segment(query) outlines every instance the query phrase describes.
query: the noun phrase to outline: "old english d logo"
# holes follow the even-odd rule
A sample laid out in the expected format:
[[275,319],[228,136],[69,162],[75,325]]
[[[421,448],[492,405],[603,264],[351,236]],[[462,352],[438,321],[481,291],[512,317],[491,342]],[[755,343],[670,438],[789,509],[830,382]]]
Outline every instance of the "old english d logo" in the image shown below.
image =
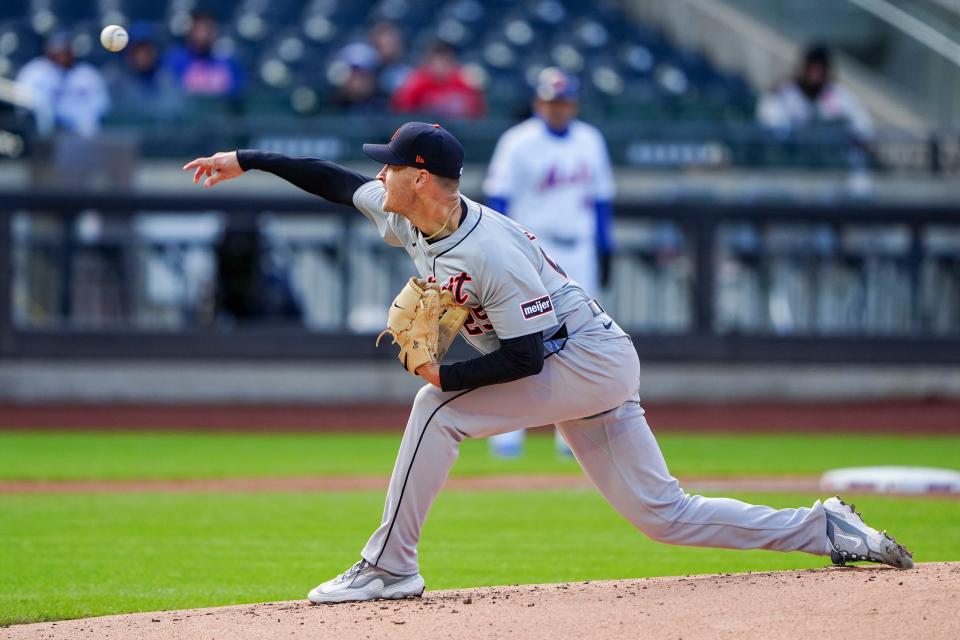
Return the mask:
[[425,162],[424,158],[420,155],[418,154],[415,159],[416,163],[422,164],[426,163]]

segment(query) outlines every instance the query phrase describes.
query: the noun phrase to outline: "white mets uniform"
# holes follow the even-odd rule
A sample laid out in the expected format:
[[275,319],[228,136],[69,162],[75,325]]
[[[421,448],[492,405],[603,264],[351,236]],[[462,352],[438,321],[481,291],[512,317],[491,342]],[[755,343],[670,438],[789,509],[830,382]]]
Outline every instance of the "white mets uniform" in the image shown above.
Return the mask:
[[[537,238],[510,220],[465,198],[467,212],[459,228],[452,234],[428,245],[420,232],[403,217],[382,210],[385,194],[383,184],[375,180],[360,187],[353,196],[354,205],[375,224],[386,243],[406,249],[421,276],[446,285],[472,312],[461,334],[484,353],[497,349],[499,340],[544,331],[546,354],[542,372],[513,381],[448,393],[428,384],[417,393],[391,478],[381,524],[362,550],[363,559],[389,572],[404,576],[418,572],[417,548],[423,523],[458,454],[459,443],[469,437],[485,437],[516,429],[554,423],[564,436],[586,474],[608,500],[628,520],[653,539],[676,544],[747,549],[761,548],[827,555],[826,519],[819,500],[810,508],[776,510],[732,500],[687,495],[669,472],[639,404],[639,361],[631,340],[542,250]],[[560,326],[568,337],[549,339]]]
[[614,181],[605,143],[599,129],[578,120],[571,121],[567,132],[561,135],[551,132],[541,118],[533,117],[507,130],[498,141],[483,186],[484,193],[489,197],[505,200],[508,204],[506,214],[537,235],[542,246],[585,290],[591,292],[599,290],[597,262],[597,218],[595,202],[611,202],[615,193]]

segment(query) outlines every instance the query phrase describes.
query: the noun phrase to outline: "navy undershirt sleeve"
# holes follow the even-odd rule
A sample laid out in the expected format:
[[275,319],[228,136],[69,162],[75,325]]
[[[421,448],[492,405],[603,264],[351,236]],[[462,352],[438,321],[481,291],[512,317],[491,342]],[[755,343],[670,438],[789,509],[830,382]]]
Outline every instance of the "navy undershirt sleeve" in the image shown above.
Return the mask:
[[541,331],[516,338],[502,340],[500,350],[466,361],[440,366],[439,375],[442,391],[455,391],[508,382],[539,373],[543,369],[544,357],[543,337]]
[[256,150],[238,150],[237,155],[238,162],[244,171],[255,169],[271,173],[286,180],[303,190],[326,199],[332,202],[353,207],[353,195],[359,187],[373,179],[329,161],[311,158],[290,157],[275,153]]

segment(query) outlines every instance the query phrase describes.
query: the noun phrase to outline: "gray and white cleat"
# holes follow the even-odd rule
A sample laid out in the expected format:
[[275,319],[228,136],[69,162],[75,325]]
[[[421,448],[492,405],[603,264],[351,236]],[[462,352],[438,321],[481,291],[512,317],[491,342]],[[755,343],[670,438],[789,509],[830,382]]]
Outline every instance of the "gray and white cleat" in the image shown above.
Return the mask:
[[381,599],[397,599],[421,596],[426,585],[419,573],[405,576],[394,575],[379,568],[364,560],[360,560],[345,572],[326,582],[319,585],[309,592],[307,599],[314,603],[333,603],[363,601]]
[[837,496],[824,501],[823,506],[827,519],[827,535],[831,548],[831,559],[835,565],[842,566],[849,562],[867,561],[885,564],[900,569],[909,569],[913,567],[912,553],[884,531],[877,531],[865,523],[853,505],[849,505]]

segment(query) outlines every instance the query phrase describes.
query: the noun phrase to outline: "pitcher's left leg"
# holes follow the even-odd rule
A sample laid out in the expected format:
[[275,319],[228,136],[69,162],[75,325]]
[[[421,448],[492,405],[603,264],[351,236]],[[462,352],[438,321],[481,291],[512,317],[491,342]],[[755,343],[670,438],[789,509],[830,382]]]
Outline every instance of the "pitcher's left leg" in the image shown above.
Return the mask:
[[[581,365],[590,349],[570,340],[568,344],[548,354],[541,373],[507,383],[487,386],[459,392],[443,392],[427,384],[418,392],[407,425],[391,479],[381,525],[373,534],[362,552],[362,557],[372,564],[392,573],[401,575],[414,574],[418,569],[417,546],[423,524],[435,497],[441,489],[458,454],[459,445],[465,437],[485,437],[514,430],[548,424],[573,416],[593,414],[619,404],[630,394],[631,381],[620,380],[608,362],[599,358],[593,369]],[[610,362],[631,350],[629,354],[635,360],[630,342],[608,348]]]
[[777,509],[724,498],[708,498],[684,493],[677,480],[670,475],[658,445],[645,420],[643,410],[637,402],[628,401],[616,409],[600,416],[557,424],[586,474],[619,512],[651,538],[670,544],[743,549],[769,549],[783,551],[802,551],[817,555],[828,555],[827,527],[824,509],[818,500],[811,508]]

